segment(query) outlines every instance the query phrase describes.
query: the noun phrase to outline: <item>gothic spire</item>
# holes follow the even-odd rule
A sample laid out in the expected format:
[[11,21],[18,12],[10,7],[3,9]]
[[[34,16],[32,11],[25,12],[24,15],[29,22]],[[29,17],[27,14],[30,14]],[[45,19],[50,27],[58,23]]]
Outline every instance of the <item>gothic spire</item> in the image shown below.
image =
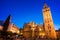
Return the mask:
[[2,29],[6,31],[8,27],[11,20],[11,15],[9,15],[5,21],[3,25],[4,28]]

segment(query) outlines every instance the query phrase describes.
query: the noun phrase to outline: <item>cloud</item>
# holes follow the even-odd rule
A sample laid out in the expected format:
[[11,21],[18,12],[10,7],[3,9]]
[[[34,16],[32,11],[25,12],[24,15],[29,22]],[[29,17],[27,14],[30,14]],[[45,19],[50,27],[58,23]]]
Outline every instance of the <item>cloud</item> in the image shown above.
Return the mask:
[[59,24],[55,24],[54,26],[57,31],[60,27],[60,25]]

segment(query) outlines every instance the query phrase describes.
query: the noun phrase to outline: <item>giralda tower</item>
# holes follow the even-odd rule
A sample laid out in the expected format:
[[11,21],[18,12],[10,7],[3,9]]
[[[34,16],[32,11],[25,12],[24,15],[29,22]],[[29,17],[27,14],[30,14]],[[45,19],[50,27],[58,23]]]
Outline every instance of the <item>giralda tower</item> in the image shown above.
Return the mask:
[[56,32],[55,31],[53,22],[51,13],[50,9],[46,4],[45,2],[42,12],[43,12],[44,22],[44,27],[47,37],[52,38],[56,38]]

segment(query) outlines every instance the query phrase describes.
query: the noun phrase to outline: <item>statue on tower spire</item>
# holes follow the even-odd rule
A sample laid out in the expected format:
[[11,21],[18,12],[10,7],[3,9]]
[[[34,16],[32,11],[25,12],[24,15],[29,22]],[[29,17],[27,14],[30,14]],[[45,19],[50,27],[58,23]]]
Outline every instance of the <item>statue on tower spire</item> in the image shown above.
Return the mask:
[[45,2],[44,4],[44,8],[48,8],[47,4]]

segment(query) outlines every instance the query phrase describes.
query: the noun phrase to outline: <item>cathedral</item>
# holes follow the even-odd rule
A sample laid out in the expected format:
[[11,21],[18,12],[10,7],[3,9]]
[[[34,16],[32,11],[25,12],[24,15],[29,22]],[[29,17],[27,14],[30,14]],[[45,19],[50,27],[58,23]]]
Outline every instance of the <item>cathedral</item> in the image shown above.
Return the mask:
[[[45,38],[43,37],[53,38],[57,38],[56,33],[54,28],[54,24],[52,18],[51,12],[50,9],[46,4],[45,2],[43,9],[42,10],[44,21],[43,25],[38,25],[33,22],[27,23],[24,25],[24,31],[23,36],[29,37],[38,37]],[[26,36],[26,35],[27,35],[28,36]]]
[[[48,7],[46,3],[45,3],[42,10],[43,17],[44,21],[43,25],[40,25],[36,24],[32,21],[28,23],[24,23],[24,24],[23,28],[17,28],[17,26],[11,22],[11,16],[9,15],[3,26],[4,26],[3,29],[3,30],[7,31],[11,31],[12,33],[16,33],[26,38],[32,38],[30,37],[35,38],[35,37],[46,38],[57,38],[57,35],[59,32],[55,30],[53,21],[50,9],[50,7]],[[0,26],[1,31],[2,29],[2,27]]]

